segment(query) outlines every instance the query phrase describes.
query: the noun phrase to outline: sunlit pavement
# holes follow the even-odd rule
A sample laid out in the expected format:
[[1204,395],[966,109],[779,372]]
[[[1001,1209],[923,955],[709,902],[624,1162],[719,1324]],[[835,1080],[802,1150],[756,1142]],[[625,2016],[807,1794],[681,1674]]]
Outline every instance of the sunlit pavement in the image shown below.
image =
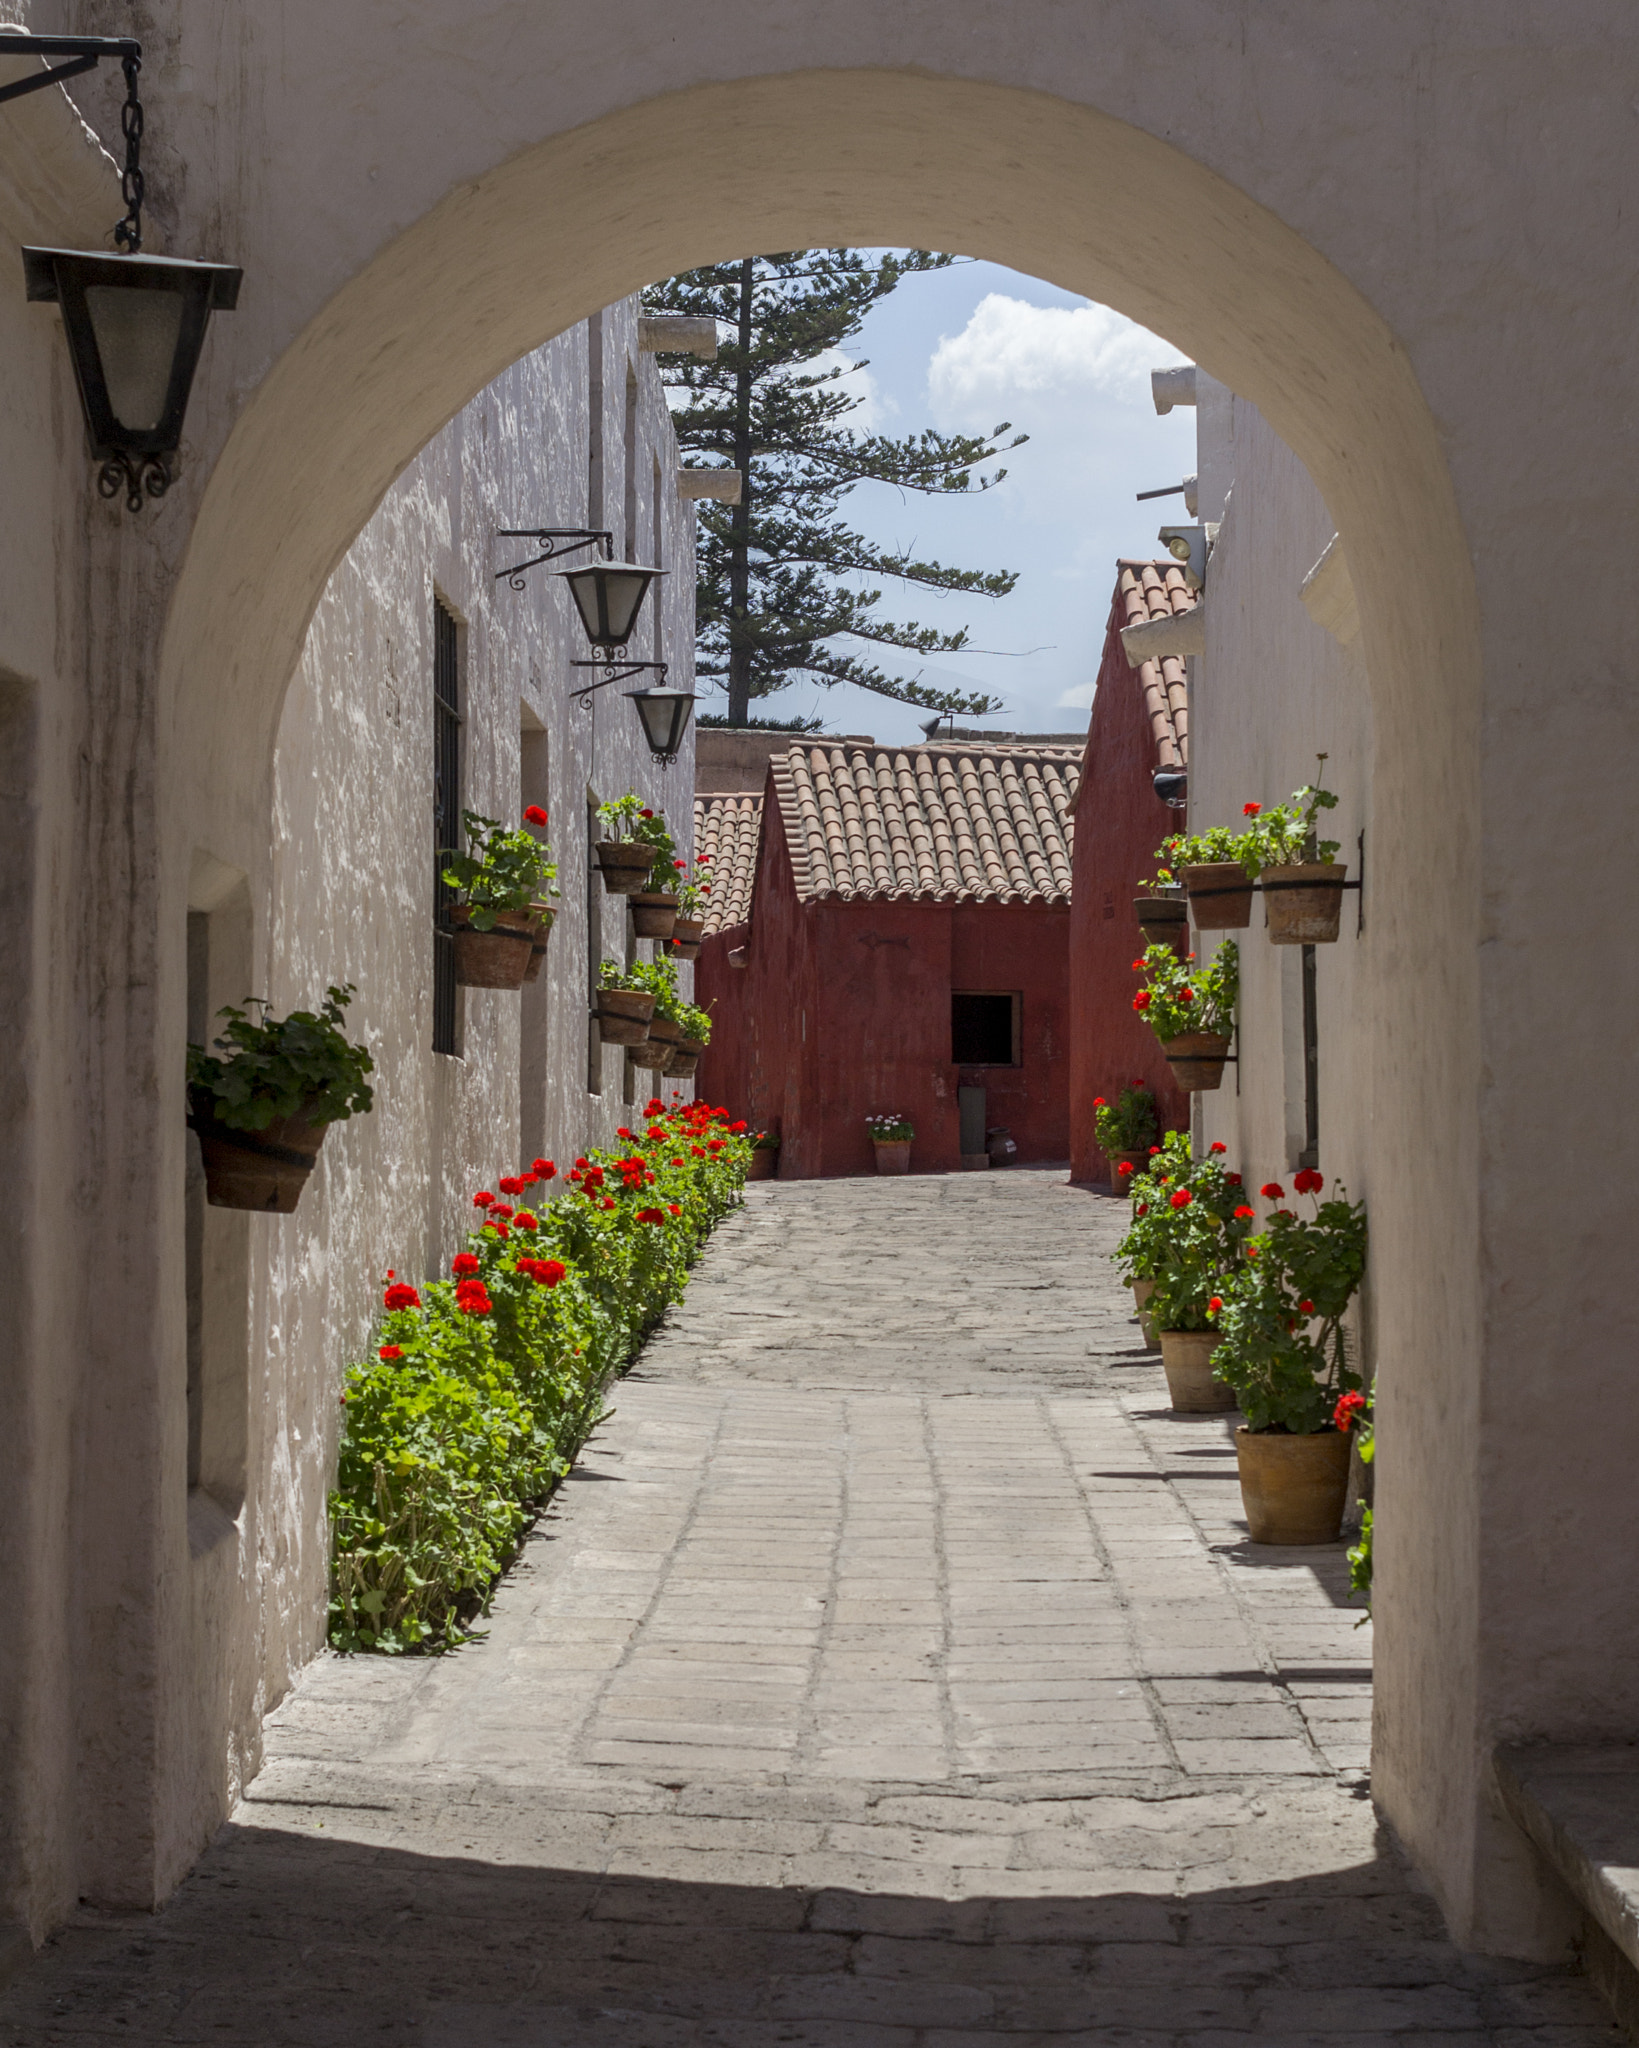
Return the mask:
[[1348,1601],[1342,1548],[1278,1551],[1246,1543],[1228,1417],[1176,1418],[1108,1260],[1123,1206],[1041,1170],[960,1176],[761,1185],[724,1229],[497,1597],[487,1638],[444,1660],[321,1659],[268,1725],[268,1765],[192,1880],[157,1918],[82,1917],[0,2001],[3,2041],[416,2043],[438,2048],[753,2048],[983,2048],[983,2044],[1358,2044],[1386,2039],[1572,2048],[1617,2036],[1580,1976],[1459,1954],[1369,1805],[1369,1631]]

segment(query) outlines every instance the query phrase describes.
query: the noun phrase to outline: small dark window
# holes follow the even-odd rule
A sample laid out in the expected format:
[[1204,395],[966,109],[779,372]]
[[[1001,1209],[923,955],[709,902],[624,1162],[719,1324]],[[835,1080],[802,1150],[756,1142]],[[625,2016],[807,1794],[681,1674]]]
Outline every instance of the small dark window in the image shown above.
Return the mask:
[[1019,1066],[1021,997],[1016,993],[952,993],[952,1061],[959,1066]]
[[461,845],[461,718],[458,627],[455,617],[441,601],[434,602],[434,816],[433,1051],[450,1055],[459,1054],[459,1026],[453,941],[447,927],[447,912],[454,893],[442,880],[443,850]]

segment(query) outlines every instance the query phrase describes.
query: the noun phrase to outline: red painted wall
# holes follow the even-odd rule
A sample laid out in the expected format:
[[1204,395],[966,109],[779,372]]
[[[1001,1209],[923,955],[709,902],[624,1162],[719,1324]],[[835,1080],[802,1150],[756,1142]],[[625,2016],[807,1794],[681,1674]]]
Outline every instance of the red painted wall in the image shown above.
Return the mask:
[[[766,798],[752,923],[708,938],[696,966],[696,999],[712,1010],[715,1031],[697,1075],[697,1094],[782,1135],[781,1179],[872,1173],[875,1164],[864,1118],[882,1112],[908,1115],[917,1129],[912,1171],[949,1172],[960,1168],[958,1081],[987,1087],[987,1124],[1009,1124],[1022,1160],[1061,1160],[1069,1154],[1069,915],[1045,906],[798,902],[778,806]],[[957,1069],[950,1059],[951,990],[1022,992],[1021,1068]],[[746,946],[745,968],[728,965],[729,951]]]
[[1155,743],[1137,674],[1129,665],[1117,631],[1117,609],[1112,606],[1076,801],[1069,970],[1071,1033],[1069,1099],[1071,1172],[1074,1180],[1108,1180],[1110,1168],[1097,1144],[1093,1103],[1100,1094],[1112,1100],[1123,1084],[1141,1076],[1155,1094],[1163,1129],[1188,1124],[1188,1098],[1175,1086],[1158,1042],[1130,1004],[1140,979],[1130,970],[1144,943],[1131,906],[1139,884],[1155,874],[1154,852],[1179,818],[1154,795]]

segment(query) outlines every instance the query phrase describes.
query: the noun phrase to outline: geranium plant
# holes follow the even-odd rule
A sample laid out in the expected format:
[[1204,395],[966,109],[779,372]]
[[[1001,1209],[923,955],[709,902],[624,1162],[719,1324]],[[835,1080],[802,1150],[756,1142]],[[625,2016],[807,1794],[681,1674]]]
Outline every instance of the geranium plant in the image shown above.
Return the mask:
[[910,1142],[914,1140],[914,1126],[908,1117],[896,1114],[869,1115],[865,1120],[870,1138],[875,1143],[895,1143]]
[[1233,939],[1222,942],[1211,962],[1202,968],[1193,953],[1182,960],[1169,945],[1151,945],[1132,966],[1146,977],[1145,986],[1136,993],[1131,1004],[1164,1044],[1185,1032],[1230,1035],[1234,1029],[1238,990],[1238,949]]
[[[1235,1389],[1249,1429],[1304,1435],[1336,1426],[1340,1397],[1358,1390],[1362,1381],[1350,1362],[1344,1316],[1366,1270],[1367,1230],[1364,1203],[1351,1203],[1342,1191],[1322,1202],[1323,1175],[1306,1169],[1294,1177],[1294,1190],[1315,1200],[1314,1216],[1305,1219],[1284,1205],[1276,1208],[1263,1230],[1247,1242],[1245,1263],[1225,1278],[1212,1318],[1223,1339],[1213,1353],[1213,1374]],[[1262,1189],[1266,1198],[1284,1203],[1285,1190],[1272,1181]]]
[[[492,930],[502,914],[526,912],[534,903],[557,897],[556,868],[548,847],[526,828],[510,828],[471,810],[463,811],[463,823],[470,850],[464,853],[451,849],[442,850],[442,879],[467,907],[469,927],[480,932]],[[544,826],[546,813],[532,806]]]
[[1212,827],[1203,834],[1171,834],[1156,851],[1155,857],[1161,864],[1151,888],[1173,887],[1181,878],[1181,870],[1192,865],[1235,863],[1243,867],[1250,879],[1257,879],[1259,854],[1255,829],[1235,832],[1226,827]]
[[692,876],[683,862],[676,864],[677,913],[680,920],[703,920],[706,915],[711,888],[710,869],[712,856],[705,854],[696,856]]
[[685,1040],[703,1046],[709,1043],[712,1029],[712,1021],[708,1012],[700,1006],[684,1003],[681,1007],[679,1021]]
[[663,957],[650,962],[637,962],[625,971],[626,979],[621,985],[650,992],[655,996],[654,1014],[682,1028],[685,1005],[678,988],[676,964],[670,959]]
[[1154,1284],[1147,1308],[1159,1329],[1202,1330],[1214,1328],[1209,1304],[1220,1297],[1225,1277],[1237,1271],[1255,1221],[1255,1210],[1245,1199],[1240,1175],[1226,1167],[1224,1147],[1216,1141],[1202,1160],[1191,1159],[1188,1133],[1172,1132],[1133,1186],[1133,1222],[1115,1255],[1128,1281],[1145,1278]]
[[[1256,822],[1248,835],[1257,864],[1254,874],[1272,866],[1330,862],[1339,849],[1339,841],[1318,839],[1318,814],[1337,807],[1338,797],[1323,788],[1318,781],[1295,791],[1289,802],[1264,809],[1256,804],[1246,807]],[[1322,752],[1316,759],[1321,768],[1328,756]]]
[[677,885],[679,869],[676,845],[662,813],[645,804],[636,793],[628,791],[624,796],[599,804],[597,816],[613,839],[629,843],[636,842],[651,849],[651,889],[658,893],[671,893]]
[[350,984],[328,986],[326,1000],[317,1013],[299,1010],[274,1020],[262,999],[247,998],[247,1007],[226,1006],[217,1014],[229,1020],[212,1053],[192,1042],[187,1047],[187,1081],[194,1104],[229,1129],[259,1131],[300,1111],[314,1125],[340,1121],[371,1110],[374,1095],[365,1078],[374,1068],[368,1050],[347,1040],[340,1026],[356,988]]
[[1113,1106],[1103,1097],[1094,1098],[1095,1127],[1099,1145],[1107,1155],[1143,1151],[1155,1142],[1157,1134],[1156,1101],[1140,1077],[1124,1086]]

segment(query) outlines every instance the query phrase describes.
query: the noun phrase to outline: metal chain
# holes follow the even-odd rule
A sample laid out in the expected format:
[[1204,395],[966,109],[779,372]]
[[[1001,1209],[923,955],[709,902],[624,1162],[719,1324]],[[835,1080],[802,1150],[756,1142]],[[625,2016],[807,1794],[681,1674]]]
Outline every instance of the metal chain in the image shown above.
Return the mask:
[[140,148],[145,118],[138,94],[138,77],[141,68],[140,57],[128,54],[121,57],[127,88],[127,97],[121,111],[121,124],[126,144],[125,162],[121,182],[122,193],[127,209],[125,217],[114,227],[114,238],[117,245],[128,253],[140,253],[142,243],[140,214],[145,190],[144,178],[140,166]]

